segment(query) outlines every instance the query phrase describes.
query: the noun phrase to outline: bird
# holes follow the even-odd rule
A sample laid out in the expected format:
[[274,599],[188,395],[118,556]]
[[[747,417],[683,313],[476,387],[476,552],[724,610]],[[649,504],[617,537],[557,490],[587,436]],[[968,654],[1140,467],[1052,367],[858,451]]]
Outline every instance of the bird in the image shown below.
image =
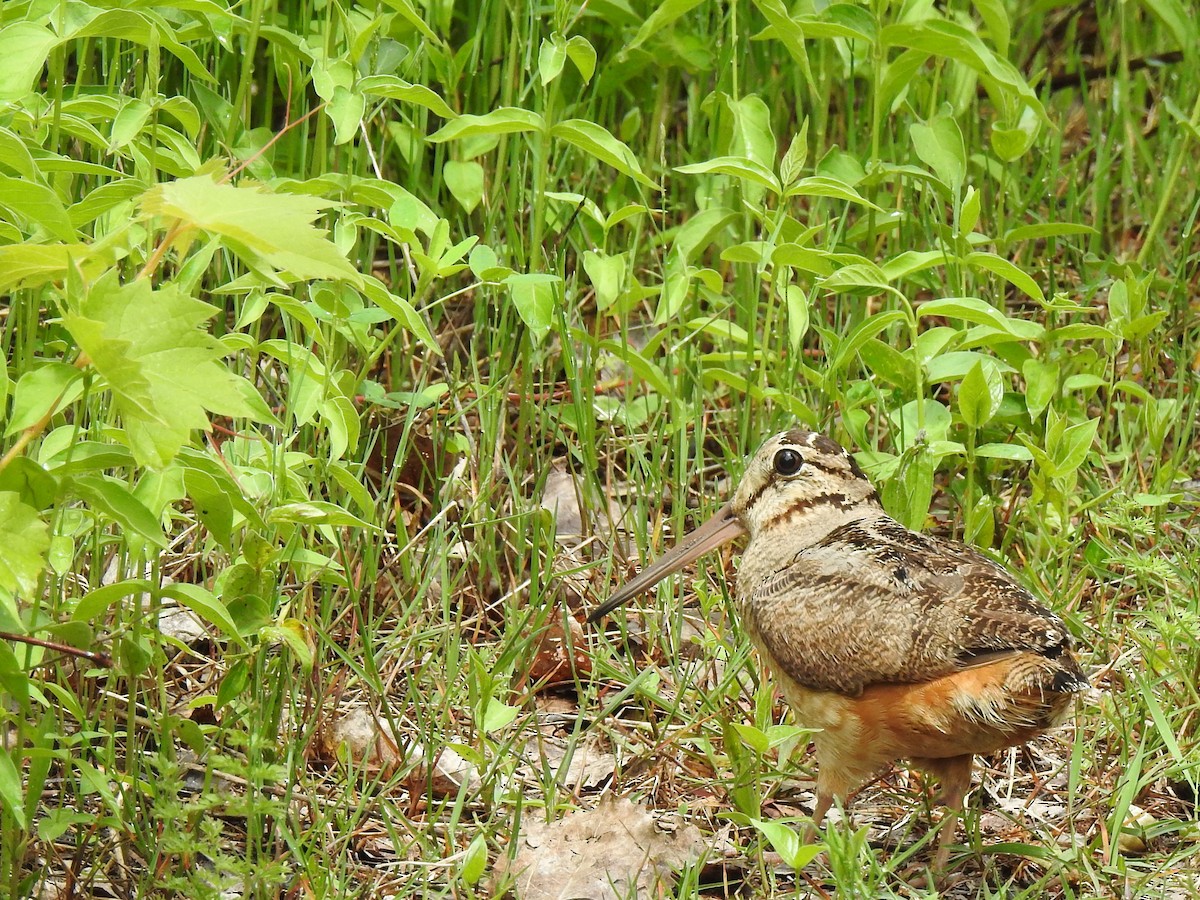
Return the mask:
[[795,427],[769,437],[747,463],[732,498],[668,552],[610,596],[587,618],[595,622],[710,550],[748,534],[737,575],[735,608],[755,649],[775,678],[799,726],[815,729],[816,791],[810,838],[836,800],[842,802],[877,773],[903,759],[941,783],[935,803],[944,806],[933,864],[934,873],[946,871],[953,836],[971,781],[974,757],[1023,744],[1064,720],[1089,682],[1072,651],[1073,639],[1063,620],[1043,605],[1005,568],[963,543],[911,530],[887,514],[873,485],[849,451],[823,434]]

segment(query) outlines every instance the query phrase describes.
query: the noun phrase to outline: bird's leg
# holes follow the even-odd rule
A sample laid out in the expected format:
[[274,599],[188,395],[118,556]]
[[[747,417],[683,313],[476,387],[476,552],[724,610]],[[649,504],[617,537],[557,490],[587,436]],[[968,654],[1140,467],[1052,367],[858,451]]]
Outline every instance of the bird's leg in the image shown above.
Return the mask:
[[826,814],[832,805],[834,798],[834,794],[818,787],[816,794],[816,801],[811,818],[813,823],[805,830],[805,837],[808,842],[815,841],[821,824]]
[[963,807],[964,798],[970,787],[973,755],[965,755],[942,759],[923,759],[918,762],[919,766],[934,775],[940,782],[941,790],[934,800],[935,804],[944,805],[947,809],[938,827],[939,832],[933,870],[939,877],[945,872],[949,859],[950,845],[954,839],[957,822]]

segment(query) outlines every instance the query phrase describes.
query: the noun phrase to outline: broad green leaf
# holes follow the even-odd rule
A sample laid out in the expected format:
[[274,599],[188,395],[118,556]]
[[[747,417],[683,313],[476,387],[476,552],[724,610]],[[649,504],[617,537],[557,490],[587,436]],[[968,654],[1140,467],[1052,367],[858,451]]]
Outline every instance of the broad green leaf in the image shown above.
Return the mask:
[[51,236],[65,242],[70,242],[76,239],[75,229],[65,206],[54,191],[40,183],[21,178],[0,175],[0,210],[9,210],[17,214],[19,224],[25,225],[25,230],[32,231],[38,226]]
[[547,85],[558,77],[561,73],[566,61],[566,49],[565,42],[559,34],[555,33],[549,38],[543,40],[539,49],[538,64],[538,72],[542,85]]
[[476,208],[483,198],[485,177],[483,167],[478,163],[473,161],[463,162],[451,160],[446,162],[443,168],[443,178],[453,197],[468,214]]
[[723,228],[737,219],[737,213],[725,207],[711,207],[692,216],[676,231],[672,243],[672,255],[677,255],[685,262],[693,262]]
[[71,615],[72,620],[90,623],[99,621],[105,614],[109,607],[126,597],[149,592],[153,586],[149,581],[142,579],[133,579],[118,582],[100,587],[87,593],[77,604]]
[[1014,461],[1032,461],[1033,455],[1027,447],[1017,444],[990,443],[977,446],[975,451],[976,456],[990,458],[1004,459]]
[[1036,111],[1031,106],[1024,106],[1016,122],[1005,120],[995,122],[990,134],[990,142],[994,151],[1002,162],[1013,162],[1026,154],[1031,148],[1036,140],[1041,128],[1041,122]]
[[303,502],[280,505],[271,510],[268,516],[268,523],[289,523],[305,525],[329,525],[337,527],[359,527],[378,531],[376,526],[355,516],[341,507],[329,502],[311,500]]
[[778,179],[770,169],[748,158],[726,156],[716,158],[700,163],[676,167],[676,171],[685,174],[719,174],[730,175],[767,189],[778,195],[782,189]]
[[837,343],[828,370],[831,376],[851,361],[863,344],[894,324],[907,321],[907,314],[898,310],[892,310],[875,314],[865,319],[848,335]]
[[1078,223],[1043,223],[1016,227],[1004,233],[1002,239],[1003,243],[1008,244],[1031,240],[1037,240],[1051,237],[1081,235],[1094,236],[1098,233],[1094,227]]
[[1082,464],[1088,453],[1094,440],[1100,419],[1089,419],[1065,429],[1060,440],[1052,450],[1052,456],[1056,469],[1054,474],[1061,477],[1072,473]]
[[951,351],[938,353],[927,359],[925,366],[927,382],[934,383],[963,379],[976,364],[983,364],[985,372],[995,371],[997,375],[1010,374],[1016,370],[1005,362],[976,351]]
[[723,94],[724,102],[730,114],[731,125],[728,131],[728,147],[721,147],[728,156],[748,158],[770,172],[777,162],[776,140],[771,125],[771,112],[760,97],[752,94],[738,99]]
[[115,271],[97,281],[63,318],[63,324],[89,359],[90,365],[105,378],[133,453],[141,465],[164,466],[191,437],[192,431],[209,428],[207,412],[260,419],[263,412],[248,405],[238,385],[241,379],[224,364],[221,343],[199,327],[218,312],[215,307],[185,295],[169,283],[155,291],[146,279],[119,286]]
[[811,83],[811,75],[806,46],[806,34],[789,9],[781,0],[754,0],[754,4],[767,20],[770,26],[763,35],[778,39],[796,63],[800,66],[803,77]]
[[891,281],[910,276],[918,272],[931,268],[945,265],[947,261],[946,250],[919,251],[908,250],[901,253],[881,264],[881,270],[886,278]]
[[165,547],[167,543],[158,519],[133,494],[127,485],[114,479],[98,474],[75,476],[64,483],[65,490],[83,500],[90,506],[118,523],[127,533],[138,535],[156,547]]
[[457,115],[441,96],[431,89],[423,85],[410,83],[392,75],[372,75],[359,80],[355,86],[358,91],[369,96],[377,96],[412,103],[428,109],[440,117],[453,120]]
[[[15,133],[7,128],[0,126],[0,164],[11,169],[23,178],[32,181],[39,180],[39,171],[31,153],[24,140]],[[0,75],[1,82],[5,75]]]
[[795,20],[808,38],[842,38],[850,40],[859,40],[874,44],[877,37],[877,27],[874,17],[867,9],[846,3],[834,3],[825,8],[817,15],[798,15]]
[[0,68],[0,102],[19,100],[29,93],[35,79],[41,73],[51,50],[58,42],[57,37],[47,28],[32,21],[17,20],[0,29],[0,59],[4,60]]
[[483,732],[490,733],[505,728],[516,719],[520,711],[520,707],[508,705],[492,697],[486,705],[481,725]]
[[627,258],[622,254],[608,255],[589,250],[584,252],[582,259],[583,268],[595,290],[597,309],[603,310],[612,305],[620,295],[624,285],[627,267]]
[[358,134],[366,108],[366,101],[364,95],[357,91],[340,86],[334,88],[332,99],[325,105],[325,112],[334,125],[335,135],[334,145],[341,145],[349,142]]
[[1023,340],[1038,340],[1044,333],[1044,328],[1036,322],[1014,319],[1006,316],[999,310],[979,298],[967,297],[937,299],[921,304],[916,311],[919,319],[934,316],[960,319],[978,324],[992,325],[1016,338]]
[[141,134],[154,109],[147,103],[137,98],[128,98],[122,104],[112,122],[108,152],[115,153],[135,140]]
[[1021,372],[1025,377],[1025,406],[1032,419],[1037,419],[1058,393],[1058,382],[1060,375],[1056,362],[1047,362],[1037,359],[1027,359],[1021,367]]
[[974,269],[987,271],[997,275],[1012,284],[1038,302],[1044,304],[1045,300],[1044,293],[1031,276],[1008,260],[993,253],[973,251],[966,258],[967,265]]
[[463,115],[448,123],[426,139],[433,144],[483,135],[497,135],[532,132],[542,132],[546,130],[546,124],[543,118],[533,111],[512,107],[502,107],[484,115]]
[[460,871],[463,881],[470,886],[478,882],[487,869],[489,856],[487,842],[484,835],[481,831],[472,840],[463,857]]
[[928,18],[916,23],[893,24],[884,27],[879,37],[883,47],[900,46],[918,50],[957,61],[992,79],[1012,91],[1045,122],[1048,118],[1036,94],[1014,65],[1006,59],[1001,58],[976,35],[962,25],[941,18]]
[[26,369],[15,386],[11,412],[3,435],[8,436],[31,427],[76,400],[83,390],[83,373],[76,367],[57,362],[50,362],[40,365]]
[[161,592],[163,597],[174,600],[198,615],[202,619],[218,628],[226,638],[242,643],[242,637],[236,624],[224,603],[213,593],[200,585],[184,582],[180,582],[163,587]]
[[770,742],[767,734],[758,728],[746,723],[730,722],[731,726],[742,743],[760,755],[766,754],[770,749]]
[[802,122],[799,132],[794,135],[788,149],[780,163],[780,176],[781,182],[786,189],[799,179],[808,156],[808,121],[807,116]]
[[957,399],[960,414],[965,424],[972,429],[977,429],[989,421],[1003,397],[1003,384],[998,371],[989,367],[985,368],[983,360],[978,360],[966,374],[959,385]]
[[948,115],[936,115],[924,123],[915,123],[910,126],[910,135],[919,158],[934,171],[942,183],[951,189],[956,197],[964,182],[966,173],[966,152],[962,134],[956,121]]
[[444,42],[425,21],[415,7],[407,0],[383,0],[384,4],[399,13],[401,17],[416,29],[426,39],[438,46],[443,46]]
[[569,119],[553,126],[550,130],[552,137],[570,144],[630,177],[647,188],[660,191],[659,186],[644,174],[636,157],[628,147],[601,126],[583,119]]
[[10,593],[30,595],[36,590],[39,576],[46,566],[46,554],[50,546],[49,526],[39,516],[36,510],[21,501],[19,493],[0,490],[0,547],[4,548],[0,555],[0,589]]
[[180,223],[225,238],[229,246],[251,266],[263,264],[299,279],[321,279],[346,280],[361,287],[362,277],[332,242],[311,224],[323,210],[339,206],[336,202],[310,196],[269,192],[263,185],[236,186],[218,181],[206,174],[157,185],[145,194],[141,205],[145,214],[176,220]]
[[786,243],[778,245],[772,252],[771,259],[774,266],[785,266],[798,270],[825,277],[831,276],[838,266],[827,251],[803,246],[796,243]]
[[561,289],[561,278],[550,274],[534,273],[528,274],[516,273],[504,280],[510,295],[522,320],[530,330],[535,342],[540,342],[550,330]]
[[210,474],[190,467],[184,471],[184,483],[194,511],[200,522],[227,551],[233,551],[232,530],[234,511],[226,486],[221,484]]
[[566,53],[579,72],[584,82],[590,82],[595,72],[597,59],[597,54],[591,43],[584,36],[576,35],[567,40]]
[[810,304],[808,295],[798,285],[784,285],[783,290],[783,297],[788,319],[789,343],[793,353],[798,353],[802,350],[803,339],[809,328],[810,316]]
[[826,850],[825,844],[803,842],[796,828],[776,820],[752,818],[750,822],[766,839],[787,865],[799,872],[821,853]]
[[7,744],[0,749],[0,802],[12,818],[17,827],[22,829],[26,828],[25,797],[23,779],[10,754],[15,753],[23,757],[19,744],[11,750]]
[[656,36],[679,18],[703,2],[703,0],[665,0],[656,6],[654,10],[642,23],[632,40],[625,44],[621,51],[623,56],[638,48],[649,39]]
[[855,203],[875,210],[882,211],[880,207],[863,197],[851,186],[845,182],[829,175],[819,174],[803,178],[793,184],[785,193],[785,197],[808,196],[816,196],[829,197]]

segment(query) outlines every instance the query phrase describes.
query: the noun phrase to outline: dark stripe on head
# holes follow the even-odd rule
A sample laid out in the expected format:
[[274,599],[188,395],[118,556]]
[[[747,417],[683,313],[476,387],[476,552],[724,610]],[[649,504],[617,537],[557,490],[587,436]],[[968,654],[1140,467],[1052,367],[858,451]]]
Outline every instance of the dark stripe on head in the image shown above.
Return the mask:
[[798,499],[790,505],[787,509],[773,517],[761,526],[765,529],[812,509],[823,506],[833,506],[845,509],[854,507],[856,503],[844,494],[839,492]]

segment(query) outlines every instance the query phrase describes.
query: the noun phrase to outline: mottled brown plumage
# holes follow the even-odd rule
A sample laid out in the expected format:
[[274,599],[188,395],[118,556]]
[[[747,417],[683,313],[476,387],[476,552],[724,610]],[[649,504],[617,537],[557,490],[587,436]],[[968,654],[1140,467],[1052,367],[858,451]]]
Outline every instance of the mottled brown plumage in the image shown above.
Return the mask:
[[812,728],[819,767],[814,822],[818,825],[836,796],[844,798],[884,766],[904,758],[938,777],[949,813],[944,821],[934,868],[944,869],[957,812],[970,785],[972,756],[1023,743],[1061,720],[1087,681],[1070,650],[1071,639],[1061,619],[1041,605],[1006,570],[966,545],[913,532],[886,515],[874,489],[848,452],[826,436],[793,429],[771,437],[750,460],[733,498],[714,516],[610,598],[590,618],[597,619],[712,548],[747,532],[750,538],[738,572],[737,607],[752,642],[774,674],[799,723]]

